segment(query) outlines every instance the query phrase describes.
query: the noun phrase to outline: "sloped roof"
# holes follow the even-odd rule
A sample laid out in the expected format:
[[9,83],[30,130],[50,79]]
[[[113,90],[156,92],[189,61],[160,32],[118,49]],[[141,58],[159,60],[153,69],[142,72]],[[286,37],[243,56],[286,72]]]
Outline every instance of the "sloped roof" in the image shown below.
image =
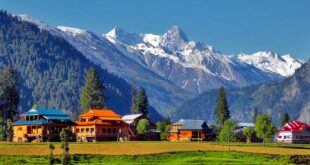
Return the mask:
[[97,110],[91,109],[85,113],[81,114],[80,117],[99,117],[106,118],[110,120],[121,120],[121,116],[117,114],[111,110]]
[[310,125],[308,124],[303,123],[299,121],[292,121],[287,123],[279,130],[277,131],[280,132],[301,132],[305,129],[308,129],[309,133],[310,131]]
[[58,109],[30,109],[30,110],[19,115],[24,116],[37,115],[52,116],[68,116],[65,113]]
[[210,129],[207,125],[206,121],[202,120],[188,120],[182,119],[177,122],[176,122],[171,125],[182,125],[180,129],[179,127],[179,130],[208,130]]
[[123,121],[128,120],[134,120],[140,117],[141,116],[143,115],[141,114],[132,114],[130,115],[126,115],[122,117],[122,119]]
[[123,123],[124,122],[114,123],[112,125],[112,123],[105,121],[101,121],[103,120],[95,119],[97,120],[83,122],[79,121],[76,121],[76,124],[80,126],[87,125],[104,125],[108,126],[117,125],[122,125]]
[[255,124],[253,123],[240,122],[239,124],[238,122],[238,126],[241,127],[255,127]]
[[19,120],[15,122],[14,121],[13,125],[35,125],[48,124],[48,121],[46,120],[37,120],[29,121]]

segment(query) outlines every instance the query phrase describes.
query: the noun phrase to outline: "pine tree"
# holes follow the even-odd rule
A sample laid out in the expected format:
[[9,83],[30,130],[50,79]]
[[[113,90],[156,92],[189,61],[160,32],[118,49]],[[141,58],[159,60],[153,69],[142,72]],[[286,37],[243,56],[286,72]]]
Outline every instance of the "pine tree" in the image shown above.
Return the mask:
[[148,113],[148,99],[146,95],[145,89],[141,87],[138,92],[138,94],[135,99],[135,106],[134,113],[137,114],[142,113],[140,114],[147,115]]
[[257,122],[256,121],[257,115],[257,108],[255,106],[253,109],[253,115],[252,113],[253,117],[253,123]]
[[217,123],[220,127],[223,126],[224,122],[228,119],[230,118],[230,113],[228,107],[228,103],[226,98],[225,91],[224,87],[223,86],[219,89],[216,103],[216,107],[214,113],[216,117],[216,121]]
[[91,67],[89,70],[87,75],[85,79],[85,85],[82,87],[82,91],[80,97],[80,103],[82,111],[83,112],[85,112],[89,110],[90,109],[104,109],[106,108],[104,92],[105,87],[104,86],[99,76],[96,72],[94,68]]
[[2,129],[1,127],[2,133],[2,138],[6,138],[9,142],[12,138],[13,134],[12,127],[12,121],[13,123],[16,119],[16,115],[19,114],[17,110],[19,101],[18,84],[17,77],[15,71],[11,65],[10,65],[6,67],[5,67],[0,76],[0,96],[1,104],[0,102],[1,116],[2,121],[1,123]]
[[282,114],[281,117],[281,126],[283,126],[287,123],[290,122],[290,118],[288,113],[286,112]]

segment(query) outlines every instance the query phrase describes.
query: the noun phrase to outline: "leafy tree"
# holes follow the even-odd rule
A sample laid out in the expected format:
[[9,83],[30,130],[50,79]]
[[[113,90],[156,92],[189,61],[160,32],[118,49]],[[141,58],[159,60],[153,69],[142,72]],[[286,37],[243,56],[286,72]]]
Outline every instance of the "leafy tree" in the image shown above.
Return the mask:
[[149,104],[145,89],[141,87],[139,90],[137,95],[135,99],[135,108],[134,113],[137,114],[142,113],[140,114],[147,115],[148,113],[148,104]]
[[281,117],[281,126],[283,126],[287,123],[291,121],[290,118],[289,114],[286,112],[282,114]]
[[160,139],[162,140],[166,140],[167,138],[167,134],[171,127],[169,122],[168,124],[165,120],[164,122],[157,122],[156,124],[156,128],[159,132],[160,130]]
[[220,130],[218,137],[221,142],[227,142],[228,144],[229,150],[230,152],[230,142],[232,141],[236,141],[237,137],[238,136],[234,133],[234,129],[235,130],[238,128],[237,123],[233,120],[226,120]]
[[60,134],[61,139],[62,143],[61,148],[63,149],[62,160],[62,164],[65,165],[69,165],[70,163],[69,145],[69,141],[73,140],[72,139],[72,131],[68,128],[64,128]]
[[80,96],[80,104],[83,112],[85,112],[89,110],[90,109],[104,109],[106,108],[104,92],[105,87],[104,86],[99,76],[95,70],[95,69],[91,67],[89,70],[85,79],[85,84],[82,88],[82,92]]
[[50,153],[48,158],[49,160],[48,164],[51,165],[55,164],[54,163],[54,160],[53,151],[55,148],[56,147],[52,144],[49,144],[49,147]]
[[9,141],[13,138],[12,122],[16,120],[16,116],[18,113],[17,109],[18,107],[19,100],[18,85],[17,77],[15,71],[11,65],[10,65],[6,67],[5,67],[0,76],[0,100],[1,100],[0,104],[2,123],[1,121],[2,133],[2,138],[7,138],[8,142]]
[[251,138],[255,136],[256,134],[255,129],[252,127],[248,127],[243,130],[243,135],[247,137],[247,142],[251,142]]
[[277,130],[277,129],[273,124],[271,119],[268,114],[265,114],[258,116],[255,123],[255,128],[257,135],[257,137],[263,138],[263,139],[264,144],[266,140],[272,138],[272,137],[275,133]]
[[223,126],[223,125],[226,120],[230,118],[230,113],[228,107],[228,103],[226,98],[225,91],[224,87],[223,86],[219,89],[216,103],[216,107],[214,113],[216,117],[216,121],[219,126]]
[[253,108],[253,114],[252,112],[253,118],[253,123],[255,123],[257,116],[257,112],[258,114],[257,110],[258,111],[256,107]]
[[138,135],[144,136],[148,134],[150,128],[150,124],[148,120],[146,119],[142,119],[138,122],[137,127],[137,129],[136,127]]

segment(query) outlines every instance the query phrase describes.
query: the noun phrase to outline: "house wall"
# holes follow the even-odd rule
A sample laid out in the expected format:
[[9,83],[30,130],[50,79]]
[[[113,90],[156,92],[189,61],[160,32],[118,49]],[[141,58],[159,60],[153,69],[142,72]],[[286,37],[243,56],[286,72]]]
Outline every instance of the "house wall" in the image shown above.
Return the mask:
[[27,137],[25,136],[27,133],[27,126],[13,126],[13,142],[23,142],[27,141]]
[[76,133],[77,141],[86,141],[84,142],[91,141],[114,141],[118,140],[119,137],[123,136],[127,136],[128,132],[128,130],[126,127],[122,126],[109,126],[93,125],[90,125],[86,126],[75,126],[74,132]]
[[279,132],[277,136],[277,139],[278,143],[310,143],[310,131],[305,130],[299,133],[300,132]]

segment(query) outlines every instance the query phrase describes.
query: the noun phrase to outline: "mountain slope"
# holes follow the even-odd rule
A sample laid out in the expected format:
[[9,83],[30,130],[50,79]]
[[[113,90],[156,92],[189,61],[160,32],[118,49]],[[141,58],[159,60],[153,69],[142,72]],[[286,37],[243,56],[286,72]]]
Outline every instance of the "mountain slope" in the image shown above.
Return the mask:
[[105,92],[108,97],[107,103],[109,107],[121,114],[129,113],[130,101],[130,86],[123,80],[113,75],[102,69],[88,60],[78,51],[65,40],[50,34],[48,31],[40,30],[37,26],[27,22],[20,21],[19,18],[11,16],[5,12],[1,11],[0,14],[0,70],[6,65],[10,64],[16,69],[20,84],[20,90],[21,100],[19,108],[20,112],[27,111],[32,105],[35,100],[40,107],[51,108],[58,108],[63,110],[72,116],[76,118],[80,111],[79,106],[79,97],[81,86],[84,82],[84,75],[90,67],[94,67],[101,76],[103,80],[104,84],[107,88]]
[[[252,111],[253,107],[257,107],[259,113],[270,113],[276,123],[280,124],[280,117],[283,112],[288,112],[292,120],[301,120],[307,123],[310,123],[310,106],[309,102],[310,98],[310,60],[301,67],[302,68],[297,69],[294,75],[276,83],[266,84],[239,89],[227,90],[227,95],[232,118],[241,121],[250,122],[252,119]],[[185,103],[180,107],[176,116],[181,117],[203,119],[214,120],[213,114],[217,93],[216,89],[204,93],[198,97]]]
[[146,64],[149,69],[169,80],[184,90],[194,92],[198,94],[207,90],[216,88],[223,85],[229,88],[238,87],[242,87],[277,80],[283,78],[280,75],[264,71],[253,66],[240,61],[238,59],[221,54],[213,49],[212,47],[200,42],[190,41],[187,38],[185,33],[177,26],[173,26],[162,36],[150,34],[140,34],[130,33],[117,28],[102,36],[108,39],[127,55],[138,57],[141,62]]
[[[39,28],[47,30],[52,34],[63,38],[66,40],[78,50],[88,59],[97,64],[101,67],[129,82],[135,81],[137,85],[145,87],[149,96],[150,102],[161,114],[173,114],[176,108],[186,101],[206,91],[215,89],[223,85],[227,88],[239,88],[267,82],[277,81],[284,78],[279,72],[272,71],[236,57],[224,55],[213,49],[213,47],[200,42],[190,41],[182,30],[176,26],[171,27],[163,36],[151,34],[139,34],[128,32],[119,28],[115,28],[109,32],[101,36],[85,30],[65,26],[52,27],[25,15],[20,17],[22,20],[35,23]],[[298,67],[295,66],[287,72],[291,72]],[[283,75],[291,74],[289,73]]]
[[276,53],[270,52],[258,52],[251,55],[241,54],[237,56],[239,60],[251,65],[253,65],[265,71],[279,74],[282,76],[287,77],[293,75],[296,69],[300,68],[300,67],[304,62],[305,61],[295,59],[289,55],[283,55],[281,56]]

